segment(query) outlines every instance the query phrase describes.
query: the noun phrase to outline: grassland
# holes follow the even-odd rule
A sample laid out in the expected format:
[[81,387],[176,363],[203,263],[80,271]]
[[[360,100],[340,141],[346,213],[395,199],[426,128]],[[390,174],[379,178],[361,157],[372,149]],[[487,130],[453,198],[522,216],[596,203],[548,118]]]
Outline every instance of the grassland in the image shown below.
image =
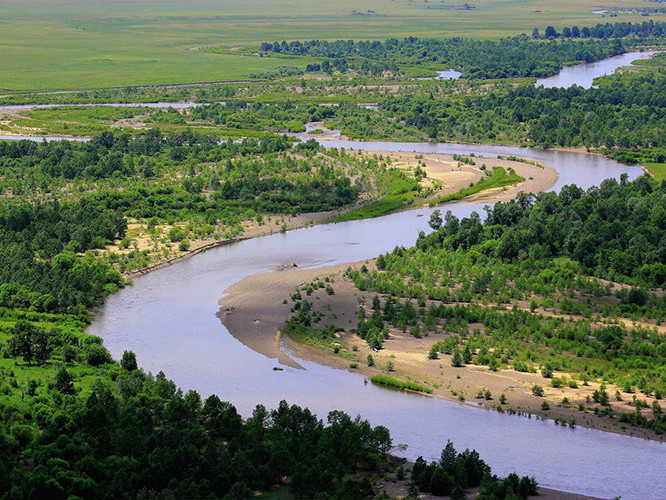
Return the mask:
[[[253,73],[271,70],[284,62],[278,59],[211,54],[189,49],[208,46],[234,47],[281,39],[382,39],[414,35],[424,37],[464,36],[471,37],[499,37],[522,32],[530,33],[533,27],[587,25],[610,21],[591,11],[598,9],[598,3],[591,0],[575,2],[567,0],[545,1],[480,0],[473,3],[475,9],[461,10],[450,7],[448,2],[370,0],[362,3],[344,0],[335,3],[271,0],[244,2],[192,0],[185,3],[175,0],[115,0],[100,2],[77,0],[58,2],[42,0],[0,2],[0,48],[3,54],[3,67],[12,69],[0,75],[0,88],[12,91],[87,88],[246,79]],[[643,21],[649,18],[634,15],[621,15],[611,20]],[[619,0],[613,3],[619,8],[636,6],[632,0]]]
[[408,390],[418,392],[424,392],[429,394],[433,392],[432,389],[426,387],[419,384],[408,382],[398,380],[388,376],[380,375],[375,375],[371,377],[371,381],[374,383],[398,389],[404,390]]
[[666,163],[646,163],[644,166],[652,173],[657,181],[661,181],[666,179]]

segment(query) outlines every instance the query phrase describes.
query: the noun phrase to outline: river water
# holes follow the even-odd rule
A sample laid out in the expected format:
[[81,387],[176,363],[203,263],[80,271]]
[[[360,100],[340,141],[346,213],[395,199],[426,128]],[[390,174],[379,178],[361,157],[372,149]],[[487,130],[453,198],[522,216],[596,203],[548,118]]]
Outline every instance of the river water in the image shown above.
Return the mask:
[[[135,279],[133,285],[110,297],[98,312],[87,332],[101,336],[117,360],[125,349],[134,350],[142,367],[154,373],[161,369],[184,390],[195,389],[204,396],[214,393],[234,404],[245,417],[257,403],[273,408],[281,399],[310,408],[323,418],[329,410],[342,409],[353,416],[360,414],[375,425],[387,425],[396,443],[407,443],[406,457],[413,459],[422,454],[428,460],[436,459],[448,438],[460,449],[475,447],[499,475],[514,471],[535,476],[542,486],[603,497],[650,498],[666,486],[660,465],[666,457],[666,444],[580,428],[572,429],[554,425],[552,421],[541,421],[481,410],[462,404],[388,390],[365,383],[363,376],[299,360],[306,370],[283,367],[283,371],[273,371],[278,362],[258,354],[232,337],[217,318],[218,302],[227,287],[245,277],[269,270],[278,265],[295,262],[300,266],[318,266],[362,260],[393,249],[397,245],[412,245],[419,231],[427,229],[427,221],[432,209],[418,209],[374,219],[322,225],[245,241],[211,250],[194,258]],[[322,141],[326,146],[378,150],[528,156],[555,167],[561,175],[555,189],[574,181],[586,188],[625,172],[632,180],[641,174],[640,168],[624,166],[597,156],[506,147],[435,144],[351,142],[353,141]],[[462,201],[445,206],[461,218],[482,207]]]
[[580,64],[563,68],[559,73],[550,77],[537,79],[535,86],[543,86],[547,88],[569,88],[575,84],[584,88],[591,88],[593,85],[593,80],[600,76],[613,74],[618,68],[629,65],[638,59],[648,57],[660,51],[646,51],[644,52],[630,52],[596,62]]

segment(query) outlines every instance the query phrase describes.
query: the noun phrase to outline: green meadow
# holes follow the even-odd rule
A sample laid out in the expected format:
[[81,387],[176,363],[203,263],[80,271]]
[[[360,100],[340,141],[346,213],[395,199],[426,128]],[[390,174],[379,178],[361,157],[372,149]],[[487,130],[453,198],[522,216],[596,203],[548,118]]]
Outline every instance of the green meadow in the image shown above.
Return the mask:
[[[266,41],[304,39],[382,39],[407,36],[432,37],[464,36],[469,37],[499,37],[531,32],[533,27],[589,25],[610,21],[644,21],[645,17],[625,15],[610,19],[591,12],[599,8],[597,1],[505,0],[482,0],[470,2],[474,9],[463,10],[449,0],[383,0],[323,2],[300,0],[257,0],[250,2],[234,2],[227,0],[120,0],[88,1],[21,0],[0,2],[0,46],[4,70],[0,75],[0,88],[7,92],[58,89],[83,89],[119,86],[238,80],[246,79],[252,74],[274,69],[286,62],[275,58],[212,54],[190,49],[211,46],[240,47]],[[635,5],[633,0],[619,0],[613,3],[618,7]]]

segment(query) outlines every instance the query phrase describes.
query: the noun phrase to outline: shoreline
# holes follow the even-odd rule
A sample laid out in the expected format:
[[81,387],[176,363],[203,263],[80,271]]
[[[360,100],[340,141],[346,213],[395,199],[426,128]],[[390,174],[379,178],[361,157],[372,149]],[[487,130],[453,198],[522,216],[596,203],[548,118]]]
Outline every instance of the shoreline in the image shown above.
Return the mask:
[[[355,288],[351,282],[341,277],[347,268],[366,264],[371,266],[375,259],[365,261],[313,268],[290,267],[247,277],[226,289],[217,316],[232,336],[255,351],[288,366],[300,368],[299,359],[353,372],[369,379],[374,375],[387,373],[385,367],[389,361],[396,367],[388,375],[399,380],[418,383],[433,389],[432,394],[420,394],[488,410],[501,411],[527,417],[553,421],[560,420],[563,425],[576,426],[662,442],[663,438],[646,429],[622,425],[618,419],[605,419],[588,410],[581,411],[576,408],[576,401],[591,395],[600,385],[594,382],[575,388],[550,388],[541,375],[508,369],[491,372],[486,366],[470,365],[460,368],[451,367],[450,356],[440,355],[438,360],[427,360],[430,345],[441,338],[441,334],[433,334],[419,339],[392,329],[390,338],[379,351],[374,351],[359,337],[350,332],[356,325],[356,312],[364,294]],[[340,350],[336,354],[331,344],[320,344],[284,333],[294,302],[288,299],[302,285],[327,276],[335,292],[330,296],[319,289],[306,298],[314,304],[313,309],[324,313],[320,328],[332,323],[345,329],[335,340]],[[545,398],[533,396],[530,389],[536,382],[544,386]],[[479,398],[476,393],[481,390],[491,390],[492,399]],[[559,403],[565,396],[574,403],[568,408]],[[507,405],[499,404],[500,394],[506,394]],[[376,366],[368,366],[365,359],[370,354]],[[540,405],[546,400],[551,408],[544,411]]]
[[[470,182],[476,182],[483,177],[483,172],[478,166],[465,164],[453,160],[453,155],[438,153],[408,153],[387,151],[363,152],[365,156],[382,156],[391,158],[391,165],[411,172],[417,165],[421,165],[428,175],[425,179],[427,187],[433,187],[434,194],[421,200],[416,204],[383,214],[382,216],[426,207],[441,196],[457,192],[467,187]],[[485,189],[473,195],[435,206],[443,208],[449,203],[467,201],[472,204],[485,204],[511,200],[521,191],[535,193],[548,190],[555,184],[559,176],[556,170],[552,167],[528,158],[523,158],[519,161],[486,157],[470,157],[482,164],[489,163],[489,168],[500,166],[504,168],[512,168],[525,179],[518,183],[504,187]],[[207,250],[257,237],[267,236],[281,231],[280,227],[269,222],[261,225],[246,220],[243,234],[237,237],[215,240],[192,242],[195,247],[179,255],[122,274],[127,281],[152,271],[165,268],[171,265],[188,259]],[[343,210],[307,213],[296,216],[274,214],[273,219],[283,221],[286,231],[322,224],[332,223],[336,217],[363,206],[358,204]],[[370,203],[377,200],[364,200]]]

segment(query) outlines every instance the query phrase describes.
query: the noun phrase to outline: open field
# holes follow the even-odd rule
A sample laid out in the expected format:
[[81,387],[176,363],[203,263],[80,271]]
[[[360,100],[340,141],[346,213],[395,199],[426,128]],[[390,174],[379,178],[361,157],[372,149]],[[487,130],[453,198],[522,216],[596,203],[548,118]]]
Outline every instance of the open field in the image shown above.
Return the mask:
[[[531,32],[532,28],[594,25],[599,22],[642,21],[650,18],[625,14],[611,19],[593,13],[600,5],[592,0],[575,1],[544,1],[481,0],[473,3],[473,9],[464,10],[443,1],[373,0],[360,3],[344,0],[335,3],[265,0],[249,2],[194,0],[185,3],[174,0],[116,0],[103,2],[27,0],[0,2],[0,42],[5,70],[0,77],[0,88],[10,91],[85,88],[245,79],[253,73],[269,70],[283,63],[276,59],[211,54],[189,49],[206,46],[220,45],[232,47],[284,39],[382,39],[407,36],[434,37],[458,36],[475,37],[499,37]],[[619,8],[643,5],[635,0],[619,0],[613,3]]]
[[666,164],[662,163],[646,163],[645,166],[654,176],[657,181],[666,180]]

